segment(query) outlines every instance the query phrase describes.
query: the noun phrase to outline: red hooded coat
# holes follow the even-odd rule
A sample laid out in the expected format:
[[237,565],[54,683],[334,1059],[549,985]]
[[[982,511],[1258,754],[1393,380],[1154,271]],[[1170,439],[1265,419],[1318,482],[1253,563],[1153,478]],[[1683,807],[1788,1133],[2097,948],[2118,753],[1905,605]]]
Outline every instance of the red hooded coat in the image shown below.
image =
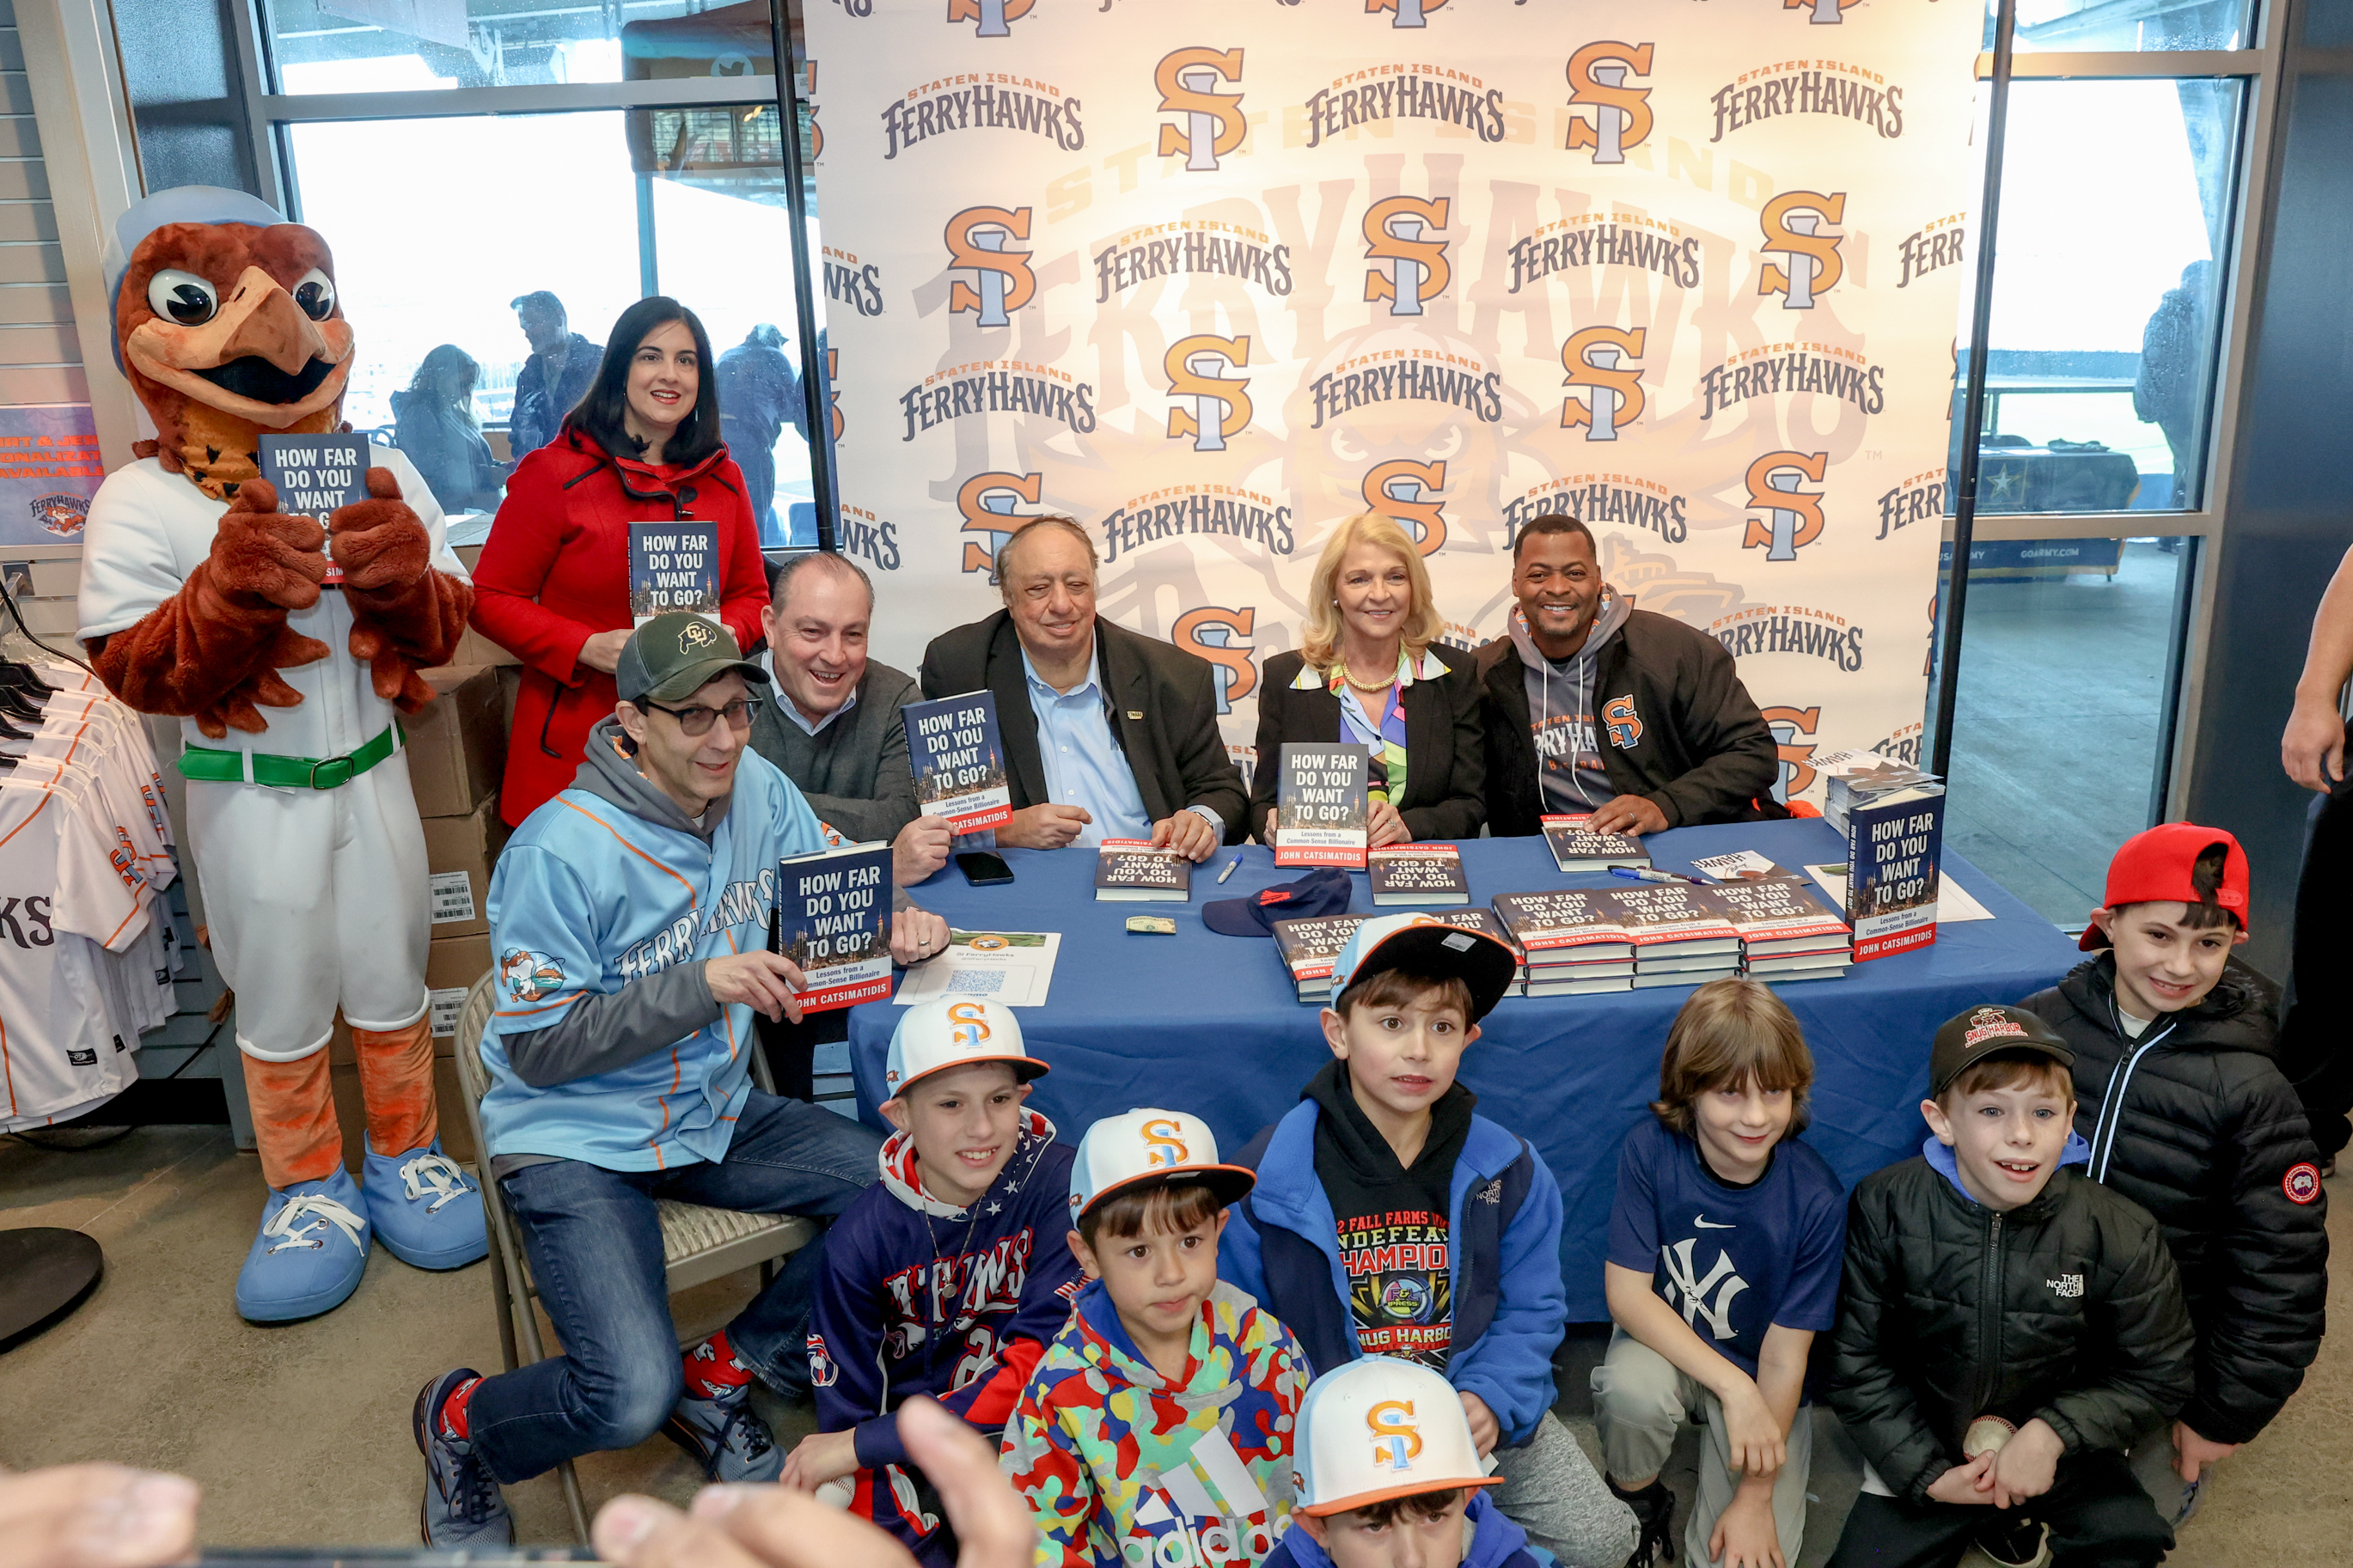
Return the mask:
[[722,618],[744,650],[760,641],[760,609],[768,601],[765,574],[743,475],[723,447],[691,468],[613,458],[586,434],[568,426],[552,443],[526,456],[513,475],[474,573],[476,597],[470,623],[483,634],[525,663],[509,746],[500,813],[512,826],[570,784],[582,759],[587,731],[617,705],[614,678],[578,663],[577,656],[590,635],[632,626],[628,586],[628,524],[688,517],[718,521]]

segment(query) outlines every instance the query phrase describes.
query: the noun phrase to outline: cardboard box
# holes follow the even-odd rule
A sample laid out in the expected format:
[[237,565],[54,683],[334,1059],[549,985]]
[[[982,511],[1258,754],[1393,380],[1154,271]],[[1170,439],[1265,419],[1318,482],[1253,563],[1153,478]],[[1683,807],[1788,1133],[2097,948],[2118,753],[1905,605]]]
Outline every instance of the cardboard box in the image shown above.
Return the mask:
[[434,1033],[434,1050],[436,1057],[450,1057],[456,1047],[455,1022],[469,990],[492,967],[491,939],[486,935],[441,938],[431,942],[426,976]]
[[499,786],[503,770],[506,733],[498,674],[488,667],[451,666],[422,672],[437,699],[405,722],[409,773],[418,813],[425,818],[465,816]]
[[[462,1164],[476,1163],[479,1155],[468,1121],[454,1061],[436,1058],[435,1081],[441,1146],[446,1156]],[[356,1174],[363,1169],[364,1159],[365,1112],[356,1065],[340,1065],[331,1068],[331,1087],[347,1168]]]
[[449,666],[442,668],[519,666],[523,662],[520,658],[495,643],[470,626],[452,657]]
[[423,818],[422,824],[428,864],[427,899],[432,919],[431,933],[436,942],[451,937],[485,935],[488,931],[487,900],[491,868],[510,832],[498,815],[498,796],[493,793],[464,816]]

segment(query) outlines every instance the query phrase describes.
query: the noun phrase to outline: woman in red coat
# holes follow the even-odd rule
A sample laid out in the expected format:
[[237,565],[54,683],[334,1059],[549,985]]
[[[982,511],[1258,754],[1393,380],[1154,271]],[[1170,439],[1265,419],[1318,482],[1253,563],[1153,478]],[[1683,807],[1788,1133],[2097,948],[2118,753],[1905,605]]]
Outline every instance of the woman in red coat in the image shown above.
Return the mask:
[[767,599],[765,573],[744,479],[721,440],[718,396],[707,335],[696,316],[672,299],[652,296],[625,310],[610,334],[596,378],[552,442],[527,456],[513,475],[474,573],[473,626],[524,660],[500,805],[503,819],[514,826],[573,781],[592,724],[613,712],[617,696],[612,671],[633,626],[628,590],[629,525],[635,521],[716,521],[723,619],[744,649],[760,641],[760,612]]

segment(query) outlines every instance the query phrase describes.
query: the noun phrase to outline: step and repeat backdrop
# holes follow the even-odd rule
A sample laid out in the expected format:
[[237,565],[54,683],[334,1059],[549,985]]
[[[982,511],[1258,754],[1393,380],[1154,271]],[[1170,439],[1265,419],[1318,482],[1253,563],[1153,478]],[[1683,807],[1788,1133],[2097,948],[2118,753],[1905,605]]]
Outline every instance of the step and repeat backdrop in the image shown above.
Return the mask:
[[989,559],[1023,517],[1056,510],[1082,521],[1097,542],[1104,616],[1196,651],[1216,667],[1229,744],[1249,747],[1261,661],[1295,645],[1314,558],[1336,521],[1369,508],[1397,518],[1423,552],[1451,641],[1472,646],[1504,630],[1515,530],[1547,511],[1586,520],[1617,588],[1722,640],[1782,740],[1787,794],[1812,785],[1807,756],[1858,744],[1917,749],[1931,629],[1971,162],[1972,68],[1982,19],[1961,0],[823,0],[807,16],[843,517],[839,543],[878,578],[875,656],[913,670],[931,636],[997,608]]

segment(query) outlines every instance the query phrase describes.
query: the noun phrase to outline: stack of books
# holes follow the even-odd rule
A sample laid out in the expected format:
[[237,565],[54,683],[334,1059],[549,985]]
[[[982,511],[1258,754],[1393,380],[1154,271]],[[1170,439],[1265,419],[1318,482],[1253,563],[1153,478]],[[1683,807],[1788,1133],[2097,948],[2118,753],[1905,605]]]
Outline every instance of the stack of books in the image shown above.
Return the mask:
[[1493,901],[1494,914],[1504,929],[1508,942],[1523,953],[1524,994],[1532,996],[1578,994],[1630,990],[1636,982],[1635,949],[1629,932],[1620,921],[1614,892],[1572,889],[1498,895]]
[[1722,896],[1724,890],[1683,883],[1642,883],[1618,889],[1609,894],[1634,952],[1633,988],[1704,984],[1738,973],[1742,942],[1729,918]]
[[1373,904],[1385,908],[1436,908],[1467,905],[1471,898],[1459,848],[1451,844],[1417,844],[1393,846],[1368,851],[1366,860]]
[[1350,937],[1368,916],[1342,915],[1276,921],[1271,928],[1277,953],[1295,988],[1298,1002],[1320,1005],[1330,998],[1334,962]]
[[1562,872],[1605,872],[1617,867],[1638,868],[1650,866],[1650,857],[1638,837],[1622,834],[1592,832],[1588,827],[1589,814],[1567,815],[1546,814],[1542,818],[1542,828],[1546,843]]
[[1094,893],[1098,901],[1189,901],[1189,880],[1193,863],[1181,853],[1154,847],[1148,839],[1104,839],[1100,846]]
[[1942,786],[1935,775],[1908,763],[1871,752],[1838,753],[1815,764],[1824,782],[1823,819],[1842,837],[1851,833],[1852,816],[1857,809],[1942,794]]
[[1432,914],[1431,919],[1460,929],[1478,931],[1512,948],[1519,963],[1507,994],[1525,996],[1527,974],[1526,954],[1488,907],[1449,910]]
[[1812,892],[1802,878],[1786,875],[1730,883],[1712,890],[1725,907],[1731,923],[1741,939],[1742,972],[1757,979],[1778,982],[1843,977],[1852,962],[1851,926]]

